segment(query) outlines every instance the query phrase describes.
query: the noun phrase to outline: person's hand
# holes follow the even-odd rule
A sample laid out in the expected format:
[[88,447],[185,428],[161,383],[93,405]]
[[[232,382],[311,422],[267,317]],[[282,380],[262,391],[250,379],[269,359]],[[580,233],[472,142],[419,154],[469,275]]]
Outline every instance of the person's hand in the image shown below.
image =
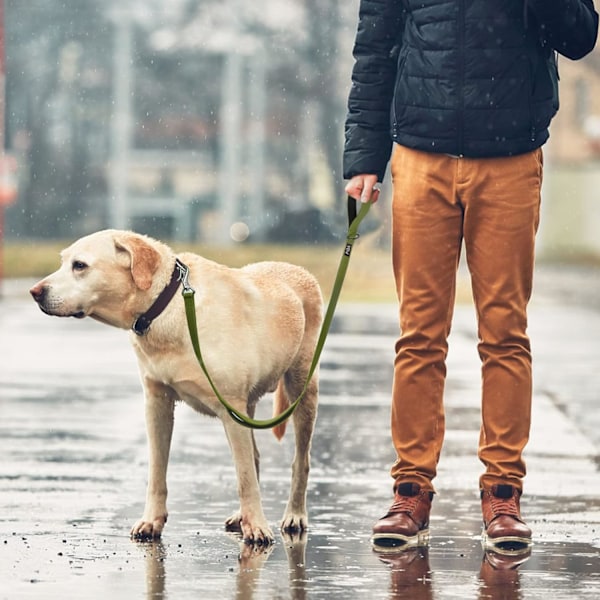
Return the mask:
[[379,199],[380,190],[377,175],[369,174],[361,174],[353,177],[349,180],[345,188],[347,194],[356,200],[359,200],[364,203],[369,202],[375,203]]

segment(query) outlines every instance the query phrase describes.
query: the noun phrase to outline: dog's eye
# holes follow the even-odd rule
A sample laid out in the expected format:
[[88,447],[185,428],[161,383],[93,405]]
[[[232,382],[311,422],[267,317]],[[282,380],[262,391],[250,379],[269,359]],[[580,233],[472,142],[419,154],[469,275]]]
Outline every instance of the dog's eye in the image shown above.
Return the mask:
[[76,260],[72,262],[72,267],[73,271],[80,271],[78,272],[85,270],[88,266],[87,264],[81,261]]

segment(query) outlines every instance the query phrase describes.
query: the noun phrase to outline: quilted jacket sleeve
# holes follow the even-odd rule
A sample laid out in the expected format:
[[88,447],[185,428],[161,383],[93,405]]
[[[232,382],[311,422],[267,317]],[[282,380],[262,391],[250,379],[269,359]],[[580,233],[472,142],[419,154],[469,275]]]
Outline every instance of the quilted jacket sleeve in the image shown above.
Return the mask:
[[360,0],[359,21],[353,53],[355,59],[345,128],[344,177],[348,179],[357,174],[376,174],[382,181],[390,155],[392,143],[390,135],[390,109],[396,72],[396,54],[393,50],[401,40],[402,12],[402,3],[395,0]]
[[591,51],[595,47],[598,31],[598,15],[594,8],[593,0],[526,0],[527,7],[535,17],[542,31],[542,35],[550,46],[563,55],[574,60],[580,59]]

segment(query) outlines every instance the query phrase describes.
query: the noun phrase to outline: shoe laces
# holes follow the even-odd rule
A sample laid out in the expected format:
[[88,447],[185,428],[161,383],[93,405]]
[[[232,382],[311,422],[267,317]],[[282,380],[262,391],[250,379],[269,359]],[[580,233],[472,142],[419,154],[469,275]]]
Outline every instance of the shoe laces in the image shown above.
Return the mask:
[[511,516],[519,519],[520,517],[519,510],[516,502],[514,496],[507,498],[500,498],[491,493],[490,496],[491,508],[494,516],[503,515]]
[[398,513],[412,513],[416,508],[419,498],[417,497],[411,497],[397,496],[391,506],[389,510],[389,514]]
[[397,493],[391,506],[388,514],[401,513],[407,513],[411,514],[415,511],[417,506],[422,498],[422,492],[412,496],[407,496],[401,495]]

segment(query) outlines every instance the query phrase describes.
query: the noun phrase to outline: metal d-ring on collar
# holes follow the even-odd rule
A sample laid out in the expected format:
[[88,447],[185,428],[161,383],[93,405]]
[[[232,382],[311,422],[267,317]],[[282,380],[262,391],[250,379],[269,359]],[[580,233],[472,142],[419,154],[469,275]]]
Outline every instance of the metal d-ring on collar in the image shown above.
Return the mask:
[[371,202],[362,203],[357,215],[356,202],[348,196],[348,216],[349,224],[344,251],[340,261],[334,284],[312,360],[303,389],[297,399],[285,410],[271,419],[263,420],[256,420],[240,412],[225,400],[216,387],[207,369],[202,356],[198,335],[194,297],[194,290],[187,284],[185,279],[183,292],[187,323],[190,336],[195,355],[215,395],[234,421],[246,427],[254,429],[266,429],[274,427],[288,419],[294,411],[307,391],[310,382],[319,362],[320,356],[330,327],[346,273],[353,244],[359,236],[358,227],[370,208]]
[[183,282],[184,291],[187,289],[191,289],[188,282],[189,271],[188,267],[177,258],[175,258],[175,266],[169,284],[165,287],[148,310],[136,319],[132,326],[132,330],[139,336],[145,335],[149,329],[152,323],[165,309],[175,294],[181,282]]

